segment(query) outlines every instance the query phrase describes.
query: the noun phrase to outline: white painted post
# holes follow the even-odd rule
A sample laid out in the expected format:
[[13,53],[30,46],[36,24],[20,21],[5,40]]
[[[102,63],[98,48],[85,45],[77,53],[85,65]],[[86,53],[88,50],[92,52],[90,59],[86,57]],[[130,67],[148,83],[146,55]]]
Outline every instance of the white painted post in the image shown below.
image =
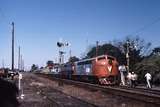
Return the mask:
[[20,91],[21,89],[21,83],[22,75],[23,74],[19,73],[19,78],[18,87]]
[[[22,74],[20,72],[19,75],[18,86],[19,90],[21,90],[21,86]],[[20,99],[24,99],[23,89],[22,88],[22,92],[20,96],[19,97]]]

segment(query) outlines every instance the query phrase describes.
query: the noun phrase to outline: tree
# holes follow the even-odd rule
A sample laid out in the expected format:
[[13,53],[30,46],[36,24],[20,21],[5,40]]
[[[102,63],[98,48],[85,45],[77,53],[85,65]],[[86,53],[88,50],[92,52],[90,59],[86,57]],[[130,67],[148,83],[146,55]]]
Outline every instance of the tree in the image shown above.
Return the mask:
[[79,61],[79,58],[75,56],[71,56],[73,57],[70,57],[68,62],[74,63],[73,62]]
[[154,55],[149,57],[144,58],[141,62],[136,64],[135,68],[135,72],[139,75],[139,81],[145,82],[143,81],[145,81],[144,75],[148,72],[150,72],[153,78],[153,82],[159,84],[160,84],[160,56]]
[[34,70],[38,70],[38,66],[34,64],[31,66],[31,72],[36,71]]
[[151,55],[160,55],[160,47],[157,47],[153,49]]
[[40,67],[41,70],[45,68],[44,67]]
[[151,50],[151,43],[147,43],[142,39],[137,36],[135,37],[128,36],[122,41],[115,41],[113,42],[114,46],[118,47],[118,49],[120,49],[123,54],[126,54],[127,52],[127,47],[128,45],[129,53],[129,59],[130,65],[129,67],[131,71],[134,71],[135,65],[136,64],[143,60],[144,58],[150,54]]
[[[105,44],[98,46],[98,56],[101,55],[110,55],[116,57],[114,58],[118,58],[117,59],[120,64],[124,62],[125,62],[125,54],[120,51],[120,49],[115,46],[114,46],[111,44],[105,43],[107,44]],[[96,55],[96,47],[92,47],[94,48],[91,48],[89,52],[87,53],[87,57],[90,58],[97,56]]]
[[48,69],[53,69],[54,64],[53,61],[49,60],[48,60],[46,64],[48,65],[46,66],[50,68]]

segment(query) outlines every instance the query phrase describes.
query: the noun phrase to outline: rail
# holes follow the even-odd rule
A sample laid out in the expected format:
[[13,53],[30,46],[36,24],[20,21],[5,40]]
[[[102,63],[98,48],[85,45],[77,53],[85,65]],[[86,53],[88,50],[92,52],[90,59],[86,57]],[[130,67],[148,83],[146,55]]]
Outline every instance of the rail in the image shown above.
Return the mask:
[[107,93],[108,93],[118,96],[116,95],[121,96],[133,99],[143,101],[143,102],[152,103],[160,105],[160,94],[159,94],[160,92],[153,90],[142,89],[136,88],[135,89],[131,88],[123,87],[124,88],[120,87],[104,86],[99,85],[97,84],[93,84],[82,82],[65,79],[62,79],[53,77],[53,75],[49,74],[50,75],[39,74],[40,76],[50,78],[48,79],[54,80],[59,82],[60,81],[66,84],[74,85],[80,87],[88,89],[94,91],[98,91],[96,90],[101,91]]

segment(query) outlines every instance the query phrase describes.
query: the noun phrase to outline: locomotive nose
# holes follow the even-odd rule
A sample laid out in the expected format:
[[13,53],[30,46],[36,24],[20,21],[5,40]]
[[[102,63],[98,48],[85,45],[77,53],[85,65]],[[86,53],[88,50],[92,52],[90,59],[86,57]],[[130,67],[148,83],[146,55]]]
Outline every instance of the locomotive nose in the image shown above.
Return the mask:
[[110,74],[112,71],[112,65],[108,65],[110,66],[107,66],[107,68]]

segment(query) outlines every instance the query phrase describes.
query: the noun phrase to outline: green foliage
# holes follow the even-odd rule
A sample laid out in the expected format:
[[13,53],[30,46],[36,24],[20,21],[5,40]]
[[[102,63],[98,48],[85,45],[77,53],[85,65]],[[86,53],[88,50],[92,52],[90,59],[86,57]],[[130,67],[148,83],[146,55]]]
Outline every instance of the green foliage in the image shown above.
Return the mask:
[[141,62],[136,64],[135,67],[135,71],[139,76],[139,81],[140,81],[144,82],[145,80],[144,75],[148,72],[150,72],[153,78],[153,82],[156,83],[160,83],[159,79],[160,80],[159,76],[160,78],[160,56],[154,55],[153,56],[147,57],[142,61]]
[[151,55],[160,55],[160,47],[157,47],[153,49]]
[[[97,52],[98,56],[101,55],[105,55],[105,54],[113,56],[116,58],[118,58],[116,59],[120,62],[119,63],[125,62],[125,54],[124,54],[116,47],[111,44],[103,44],[105,45],[98,46],[98,54]],[[87,57],[90,58],[97,56],[96,55],[96,47],[94,47],[87,53]]]
[[72,62],[79,61],[79,58],[75,57],[77,56],[73,56],[69,58],[69,62],[74,63]]
[[127,36],[129,37],[127,37],[122,41],[114,41],[114,45],[120,49],[122,53],[126,54],[127,52],[127,48],[128,46],[129,58],[129,65],[130,71],[134,71],[135,67],[135,65],[143,60],[145,56],[149,55],[150,53],[150,49],[151,43],[145,43],[145,41],[137,36],[135,37]]
[[34,64],[31,66],[31,72],[36,71],[34,70],[38,70],[38,66]]
[[53,69],[54,64],[52,60],[48,60],[46,64],[48,65],[46,66],[50,68],[48,69]]
[[48,65],[46,66],[53,65],[53,61],[49,60],[48,60],[46,64]]

